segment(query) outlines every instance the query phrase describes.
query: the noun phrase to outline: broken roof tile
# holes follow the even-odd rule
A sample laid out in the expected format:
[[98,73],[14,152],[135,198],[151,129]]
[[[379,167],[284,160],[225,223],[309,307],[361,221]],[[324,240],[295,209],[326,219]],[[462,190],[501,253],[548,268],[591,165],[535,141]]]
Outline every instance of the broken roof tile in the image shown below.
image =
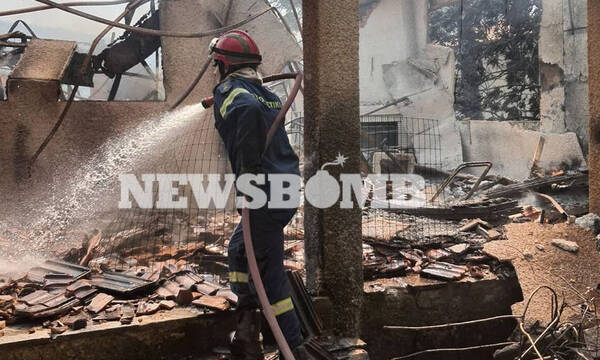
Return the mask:
[[436,262],[429,265],[421,271],[420,276],[425,277],[433,278],[434,279],[447,281],[448,280],[458,280],[462,278],[469,269],[465,266],[456,265],[444,262]]
[[89,311],[93,313],[98,313],[104,309],[114,298],[113,296],[104,293],[100,293],[93,298],[91,302],[86,308]]
[[197,306],[204,307],[214,310],[223,311],[227,311],[230,307],[230,303],[226,298],[219,296],[215,296],[205,295],[198,299],[193,301],[193,304]]

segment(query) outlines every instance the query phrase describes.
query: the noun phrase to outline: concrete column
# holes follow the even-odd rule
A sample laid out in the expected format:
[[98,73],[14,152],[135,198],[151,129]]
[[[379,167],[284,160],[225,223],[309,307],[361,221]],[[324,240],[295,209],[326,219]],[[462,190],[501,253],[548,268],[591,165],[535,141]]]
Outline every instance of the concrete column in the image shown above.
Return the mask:
[[555,133],[561,133],[566,131],[565,114],[564,64],[563,6],[563,0],[542,0],[542,16],[540,28],[539,43],[539,57],[541,86],[540,103],[540,130],[544,132]]
[[588,0],[588,26],[589,92],[590,107],[589,130],[589,153],[588,157],[589,175],[589,183],[590,211],[596,213],[600,213],[600,20],[600,1],[594,0]]
[[[338,153],[349,158],[343,168],[335,167],[327,168],[331,175],[337,178],[342,170],[346,173],[359,173],[360,145],[358,60],[359,28],[358,1],[353,0],[303,1],[304,31],[305,96],[305,177],[309,178],[325,163],[335,160]],[[339,335],[354,337],[358,335],[363,289],[361,224],[361,210],[356,206],[352,209],[340,209],[339,205],[323,210],[313,208],[307,205],[305,212],[306,251],[307,273],[310,291],[330,298],[334,309],[335,329]]]

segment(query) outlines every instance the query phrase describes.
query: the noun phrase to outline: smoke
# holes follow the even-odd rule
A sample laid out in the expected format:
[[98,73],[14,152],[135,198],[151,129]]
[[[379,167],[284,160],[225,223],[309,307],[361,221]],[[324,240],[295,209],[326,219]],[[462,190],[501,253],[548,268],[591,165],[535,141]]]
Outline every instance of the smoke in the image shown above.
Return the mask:
[[32,268],[40,265],[46,260],[37,256],[29,255],[25,255],[18,258],[18,260],[14,259],[8,259],[0,257],[0,275],[22,273],[28,271]]
[[541,201],[539,197],[529,192],[526,192],[519,200],[519,205],[522,206],[529,206],[529,205],[537,207],[543,207],[544,203]]

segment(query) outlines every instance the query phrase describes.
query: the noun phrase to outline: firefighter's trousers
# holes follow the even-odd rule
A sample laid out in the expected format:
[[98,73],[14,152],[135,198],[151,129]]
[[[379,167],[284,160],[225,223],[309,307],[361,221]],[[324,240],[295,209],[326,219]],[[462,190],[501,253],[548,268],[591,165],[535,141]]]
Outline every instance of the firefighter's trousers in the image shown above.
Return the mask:
[[[284,238],[283,229],[292,218],[296,210],[278,210],[261,209],[250,211],[251,232],[253,244],[261,276],[269,301],[284,335],[291,349],[301,344],[303,340],[299,321],[291,299],[291,288],[283,267],[284,253]],[[248,264],[245,252],[242,223],[240,222],[232,234],[228,249],[228,261],[229,265],[231,289],[238,297],[238,309],[242,310],[256,308],[260,306],[248,269]]]

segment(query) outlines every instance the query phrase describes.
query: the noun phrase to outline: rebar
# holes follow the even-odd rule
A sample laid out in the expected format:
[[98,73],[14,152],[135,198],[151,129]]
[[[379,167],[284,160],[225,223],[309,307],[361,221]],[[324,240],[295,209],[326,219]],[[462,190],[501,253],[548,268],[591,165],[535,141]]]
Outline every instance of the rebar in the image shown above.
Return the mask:
[[295,5],[293,0],[289,0],[295,18],[302,38],[303,31],[302,27],[302,23],[299,16]]
[[213,56],[209,56],[199,72],[195,78],[187,89],[177,101],[171,106],[169,110],[171,111],[177,108],[189,95],[197,85],[208,69],[213,60]]
[[[62,5],[70,7],[79,6],[109,6],[122,4],[130,2],[132,0],[113,0],[111,1],[86,1],[74,2],[62,3]],[[17,9],[5,11],[0,12],[0,17],[21,14],[41,11],[50,10],[54,8],[53,6],[49,5],[45,5],[41,6],[37,6]]]
[[166,31],[147,29],[123,24],[103,18],[81,11],[63,5],[50,0],[34,0],[36,1],[56,8],[61,10],[90,20],[108,25],[135,33],[146,35],[166,37],[193,38],[199,38],[218,35],[223,33],[240,27],[271,11],[277,10],[275,7],[270,7],[235,24],[208,31],[200,32],[182,32]]
[[399,357],[392,358],[392,360],[399,360],[413,358],[425,354],[444,352],[456,352],[477,350],[489,348],[495,348],[502,347],[515,344],[515,342],[500,342],[502,343],[497,343],[481,345],[467,347],[455,348],[446,348],[430,349],[417,352],[406,355]]
[[435,325],[425,326],[384,326],[384,329],[393,330],[407,330],[411,331],[430,330],[461,326],[486,322],[504,319],[517,319],[523,317],[516,315],[501,315],[497,316],[479,319],[468,321]]
[[536,346],[536,343],[531,336],[524,328],[523,323],[519,323],[519,328],[520,330],[526,337],[535,351],[537,355],[540,360],[543,360],[543,357],[540,352]]
[[[31,176],[32,167],[35,162],[59,129],[69,111],[77,93],[79,85],[75,85],[57,121],[48,135],[32,157],[28,165],[28,174]],[[79,77],[82,77],[90,62],[93,54],[100,41],[113,27],[112,25],[108,25],[95,39],[92,43],[90,48],[83,62],[79,73]],[[136,0],[126,7],[126,9],[115,19],[115,23],[121,20],[140,5],[150,0]]]

